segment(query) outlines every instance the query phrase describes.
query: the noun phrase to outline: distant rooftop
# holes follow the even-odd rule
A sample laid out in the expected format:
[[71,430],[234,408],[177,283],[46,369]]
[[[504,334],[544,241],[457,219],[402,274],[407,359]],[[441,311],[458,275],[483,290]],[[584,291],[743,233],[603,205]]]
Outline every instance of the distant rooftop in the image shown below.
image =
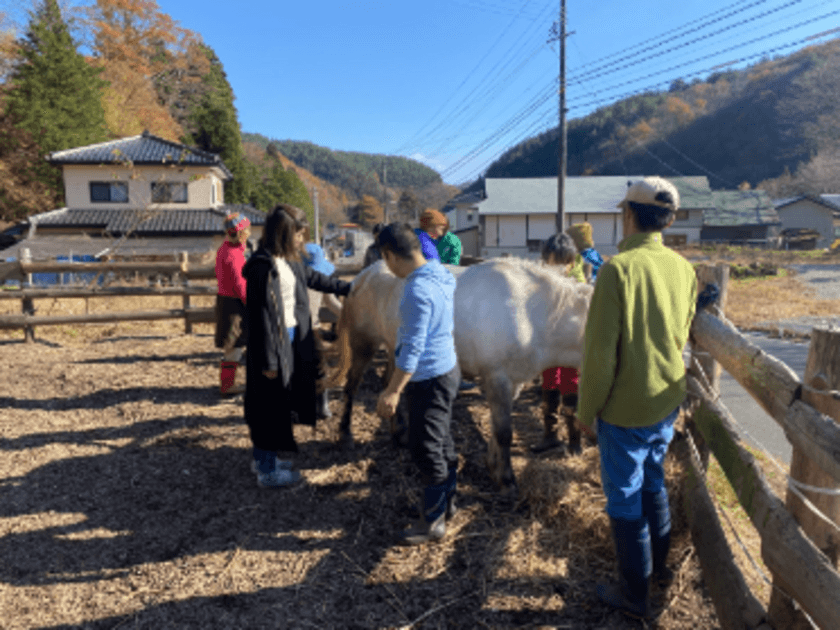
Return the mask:
[[763,190],[727,191],[712,191],[714,206],[705,210],[703,220],[704,225],[712,227],[723,226],[735,226],[781,224],[772,201],[767,193]]
[[233,175],[224,164],[218,155],[161,138],[144,131],[141,135],[70,149],[52,152],[47,157],[47,161],[54,165],[120,163],[128,162],[138,165],[156,165],[167,164],[193,166],[217,167],[223,171],[228,179],[233,179]]
[[149,211],[140,209],[109,208],[83,209],[66,208],[37,215],[30,218],[39,227],[89,229],[103,231],[115,236],[131,233],[136,236],[160,236],[165,234],[192,235],[215,235],[223,233],[223,220],[229,213],[238,212],[248,217],[253,225],[264,225],[266,214],[248,205],[225,205],[218,208]]

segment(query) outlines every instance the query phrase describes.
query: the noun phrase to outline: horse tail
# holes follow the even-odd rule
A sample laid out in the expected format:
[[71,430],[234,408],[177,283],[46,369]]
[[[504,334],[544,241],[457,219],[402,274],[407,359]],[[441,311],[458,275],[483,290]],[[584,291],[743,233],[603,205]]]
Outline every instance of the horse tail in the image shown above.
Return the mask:
[[349,295],[344,301],[340,313],[337,325],[337,334],[338,336],[336,344],[338,352],[338,364],[330,380],[330,387],[339,387],[343,385],[352,364],[353,355],[350,340],[350,330],[352,323],[352,302]]

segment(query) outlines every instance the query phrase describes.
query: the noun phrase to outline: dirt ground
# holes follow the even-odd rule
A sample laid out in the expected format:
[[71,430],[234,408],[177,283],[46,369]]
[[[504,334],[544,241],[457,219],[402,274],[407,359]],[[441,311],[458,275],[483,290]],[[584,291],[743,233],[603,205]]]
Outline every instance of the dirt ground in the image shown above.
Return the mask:
[[301,452],[296,461],[307,482],[292,490],[260,490],[250,470],[250,445],[239,401],[218,398],[218,360],[208,325],[197,326],[195,335],[183,335],[181,322],[41,327],[35,344],[23,344],[21,331],[0,331],[0,451],[0,628],[349,628],[632,628],[693,629],[718,627],[683,520],[677,466],[671,460],[668,473],[675,526],[670,564],[678,578],[666,593],[653,593],[661,617],[648,626],[605,608],[594,597],[595,582],[612,577],[615,561],[600,485],[596,447],[587,447],[581,457],[530,456],[527,446],[540,438],[539,391],[527,390],[515,405],[513,463],[520,485],[519,500],[513,503],[500,499],[483,464],[489,432],[488,412],[478,389],[462,393],[455,406],[454,431],[461,459],[459,511],[440,544],[408,549],[393,545],[394,533],[408,522],[418,486],[408,454],[393,447],[384,424],[373,414],[382,361],[367,373],[354,414],[355,448],[347,451],[336,444],[340,397],[333,391],[332,417],[314,429],[297,428]]

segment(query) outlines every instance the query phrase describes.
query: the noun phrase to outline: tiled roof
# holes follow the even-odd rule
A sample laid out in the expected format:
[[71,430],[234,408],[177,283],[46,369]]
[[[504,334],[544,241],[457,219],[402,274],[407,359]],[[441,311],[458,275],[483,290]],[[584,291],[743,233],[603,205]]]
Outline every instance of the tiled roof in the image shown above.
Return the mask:
[[130,231],[137,236],[170,234],[182,235],[218,234],[222,232],[224,217],[233,212],[238,212],[248,217],[253,225],[264,225],[266,214],[248,205],[226,205],[219,208],[209,209],[158,210],[154,211],[126,209],[75,209],[69,208],[32,217],[38,226],[55,228],[64,227],[98,229],[114,235],[120,235]]
[[713,227],[722,226],[734,226],[780,224],[779,218],[772,201],[767,193],[762,190],[730,191],[713,191],[714,208],[704,210],[703,225]]
[[[544,177],[539,178],[486,178],[485,183],[486,199],[477,203],[481,214],[488,215],[499,214],[504,215],[557,213],[557,177]],[[642,175],[624,176],[572,176],[566,178],[564,207],[567,213],[614,214],[620,213],[617,204],[623,199],[629,183],[642,179]],[[680,190],[681,207],[703,209],[712,207],[713,203],[708,178],[704,176],[666,178]],[[461,197],[456,197],[447,204],[453,205]]]
[[707,176],[686,176],[684,177],[669,177],[665,178],[677,188],[680,195],[680,207],[683,209],[704,209],[712,207],[714,203],[711,190]]
[[[485,185],[487,198],[478,204],[481,215],[503,215],[552,214],[557,213],[557,177],[542,177],[540,178],[486,178]],[[641,176],[584,176],[580,177],[568,177],[565,182],[564,210],[568,213],[620,213],[616,206],[624,196],[628,180],[641,179]]]
[[69,164],[96,164],[129,162],[140,165],[174,164],[192,166],[214,166],[219,168],[232,180],[232,174],[217,155],[200,149],[169,141],[144,131],[141,135],[50,153],[46,158],[50,163],[58,165]]

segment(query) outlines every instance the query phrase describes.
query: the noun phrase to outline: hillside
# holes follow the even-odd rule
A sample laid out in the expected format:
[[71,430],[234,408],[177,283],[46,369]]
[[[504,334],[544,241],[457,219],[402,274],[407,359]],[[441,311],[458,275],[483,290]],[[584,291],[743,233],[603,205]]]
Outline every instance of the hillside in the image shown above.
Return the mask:
[[[418,212],[430,207],[439,208],[460,192],[458,188],[443,183],[439,174],[419,162],[402,157],[335,151],[306,142],[276,141],[256,133],[242,133],[246,156],[254,163],[265,163],[277,156],[285,168],[293,168],[308,189],[317,188],[319,192],[319,204],[323,223],[341,223],[354,213],[354,208],[365,195],[380,201],[386,193],[389,199],[390,218],[410,219]],[[380,179],[383,160],[387,166],[387,194],[383,189]]]
[[440,175],[432,169],[414,160],[404,157],[341,151],[336,151],[307,142],[284,140],[273,140],[259,134],[243,133],[243,142],[250,142],[267,150],[270,144],[281,154],[325,181],[337,186],[350,190],[357,198],[365,194],[376,194],[381,190],[380,185],[384,165],[387,169],[387,185],[396,188],[420,188],[441,181]]
[[[640,173],[668,175],[687,174],[708,175],[713,188],[734,188],[746,181],[754,187],[760,184],[775,194],[834,192],[836,187],[836,169],[815,167],[814,160],[821,165],[840,148],[840,39],[805,49],[788,56],[764,61],[743,70],[719,72],[689,84],[676,80],[667,91],[641,94],[600,109],[583,118],[568,122],[568,175],[618,175]],[[557,128],[524,141],[506,152],[487,169],[486,177],[554,176],[557,172]],[[826,171],[821,179],[815,171]]]

